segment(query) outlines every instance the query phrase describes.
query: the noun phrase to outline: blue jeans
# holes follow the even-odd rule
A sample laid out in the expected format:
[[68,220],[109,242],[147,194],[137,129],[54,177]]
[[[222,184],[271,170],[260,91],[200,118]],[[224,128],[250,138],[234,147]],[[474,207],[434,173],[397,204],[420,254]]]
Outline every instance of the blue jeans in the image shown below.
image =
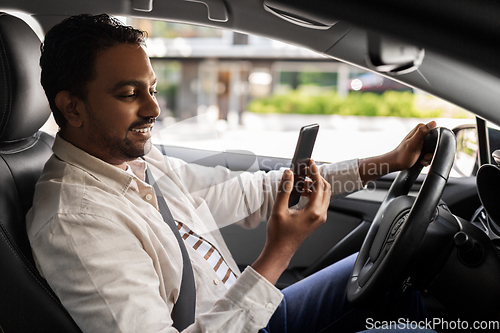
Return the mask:
[[[392,299],[387,295],[367,309],[357,309],[352,307],[346,299],[346,288],[356,257],[356,253],[282,290],[284,298],[269,322],[268,326],[259,332],[264,333],[301,333],[308,332],[312,333],[327,332],[356,332],[372,327],[375,320],[382,321],[396,320],[403,318],[413,321],[425,320],[427,316],[418,292],[408,292],[398,299]],[[411,332],[411,329],[400,329],[396,332]],[[430,330],[419,330],[417,332],[435,332]],[[389,332],[392,330],[384,330],[381,332]],[[371,333],[378,331],[374,329]]]

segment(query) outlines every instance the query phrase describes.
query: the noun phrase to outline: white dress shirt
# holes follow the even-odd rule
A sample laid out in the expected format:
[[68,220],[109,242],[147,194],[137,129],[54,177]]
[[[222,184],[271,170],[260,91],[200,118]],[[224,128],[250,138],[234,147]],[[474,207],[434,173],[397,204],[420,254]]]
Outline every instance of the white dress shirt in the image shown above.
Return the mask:
[[[27,230],[37,267],[83,332],[175,332],[170,314],[179,293],[182,269],[182,259],[180,249],[174,235],[159,213],[153,188],[142,181],[146,166],[150,167],[175,220],[182,223],[215,246],[229,267],[239,278],[227,289],[208,262],[191,247],[187,246],[194,273],[196,288],[196,321],[183,332],[256,332],[266,325],[282,298],[281,292],[249,266],[241,274],[218,229],[234,222],[250,229],[267,218],[272,207],[282,171],[260,172],[233,172],[223,167],[212,168],[186,163],[178,159],[164,156],[155,148],[145,158],[147,163],[139,159],[129,163],[133,175],[86,153],[57,136],[53,147],[54,155],[50,158],[36,187],[33,206],[27,216]],[[348,190],[356,190],[362,187],[356,160],[321,166],[319,171],[333,186],[334,197]],[[306,204],[302,199],[298,206]]]

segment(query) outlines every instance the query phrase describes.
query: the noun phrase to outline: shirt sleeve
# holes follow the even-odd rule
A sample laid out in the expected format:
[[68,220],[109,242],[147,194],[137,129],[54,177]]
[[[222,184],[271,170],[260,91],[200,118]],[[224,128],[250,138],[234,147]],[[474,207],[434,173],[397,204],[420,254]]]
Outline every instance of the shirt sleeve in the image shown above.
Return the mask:
[[[283,298],[283,294],[272,284],[258,273],[249,265],[237,280],[229,289],[224,298],[217,301],[210,312],[196,316],[196,323],[198,330],[193,329],[193,332],[250,332],[254,333],[267,325],[271,317]],[[231,322],[226,320],[227,317],[231,317]],[[225,313],[225,317],[220,315]]]
[[[168,166],[164,169],[173,174],[192,196],[204,198],[219,228],[236,222],[246,228],[252,228],[268,218],[272,209],[280,180],[285,167],[267,172],[262,171],[254,172],[236,172],[221,166],[213,167],[207,167],[182,161],[182,160],[170,157],[165,157],[165,162]],[[326,163],[319,166],[320,173],[332,186],[332,200],[364,188],[360,177],[357,158],[349,161],[344,161],[331,164]],[[302,198],[296,208],[302,208],[307,202],[307,198]]]
[[[119,333],[132,332],[178,332],[172,327],[171,312],[178,293],[180,282],[179,269],[173,266],[179,266],[178,254],[173,253],[170,261],[163,262],[162,272],[171,272],[160,276],[154,266],[154,258],[146,251],[149,244],[135,236],[133,231],[100,216],[85,214],[62,214],[54,218],[42,227],[32,240],[32,246],[39,269],[83,332],[115,332]],[[282,298],[282,294],[249,266],[223,297],[216,301],[212,309],[206,313],[196,314],[196,322],[183,332],[255,332],[266,325]]]

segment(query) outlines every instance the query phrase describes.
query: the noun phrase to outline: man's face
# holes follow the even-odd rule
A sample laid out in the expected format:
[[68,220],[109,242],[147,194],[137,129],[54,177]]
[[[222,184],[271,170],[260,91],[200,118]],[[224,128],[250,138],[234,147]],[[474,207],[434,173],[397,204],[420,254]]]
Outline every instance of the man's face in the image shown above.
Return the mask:
[[132,44],[120,44],[105,51],[98,56],[95,64],[96,78],[87,85],[88,94],[84,103],[85,115],[81,134],[88,143],[87,152],[111,164],[119,165],[144,155],[151,149],[151,132],[154,122],[160,111],[155,95],[156,90],[156,77],[150,63],[149,59],[141,46]]

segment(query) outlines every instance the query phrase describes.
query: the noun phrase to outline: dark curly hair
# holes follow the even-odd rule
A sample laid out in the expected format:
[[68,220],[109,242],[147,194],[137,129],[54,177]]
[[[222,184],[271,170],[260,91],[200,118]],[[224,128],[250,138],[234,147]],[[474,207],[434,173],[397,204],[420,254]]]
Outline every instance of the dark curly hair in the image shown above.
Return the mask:
[[66,124],[66,120],[55,104],[55,97],[61,91],[66,90],[86,101],[87,95],[87,84],[93,80],[97,74],[94,69],[95,61],[100,53],[116,45],[125,43],[143,45],[146,37],[145,32],[123,24],[106,14],[95,15],[84,14],[66,18],[47,32],[44,42],[41,47],[41,56],[40,61],[41,71],[41,83],[44,89],[55,119],[59,127],[63,128]]

